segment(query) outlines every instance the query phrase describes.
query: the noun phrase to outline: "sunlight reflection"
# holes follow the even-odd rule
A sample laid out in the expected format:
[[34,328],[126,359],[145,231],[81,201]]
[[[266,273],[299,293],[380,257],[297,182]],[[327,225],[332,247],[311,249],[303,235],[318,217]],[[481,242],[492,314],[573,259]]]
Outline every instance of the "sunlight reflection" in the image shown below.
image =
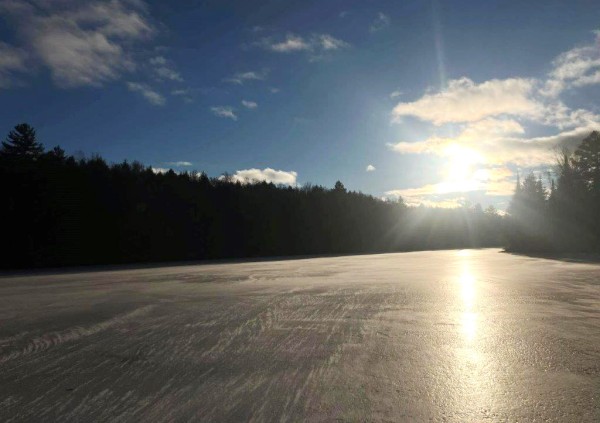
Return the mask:
[[[477,324],[478,314],[474,311],[476,300],[477,300],[476,279],[472,273],[469,258],[470,253],[468,250],[464,250],[458,253],[462,258],[462,267],[458,282],[460,286],[459,294],[462,301],[462,313],[460,319],[461,330],[467,342],[470,342],[474,340],[477,333]],[[464,252],[466,254],[460,254]]]
[[462,331],[467,341],[474,341],[477,330],[477,313],[471,312],[465,312],[462,314],[461,323]]
[[479,410],[490,404],[490,394],[488,380],[489,357],[486,353],[485,345],[487,326],[483,307],[487,299],[480,297],[485,291],[485,286],[481,281],[481,272],[485,265],[477,262],[477,253],[467,250],[461,250],[457,255],[455,265],[455,284],[454,301],[455,318],[458,323],[456,337],[456,360],[455,364],[456,380],[459,391],[457,396],[456,409],[463,412],[467,409]]
[[475,278],[471,274],[467,272],[463,272],[461,276],[460,275],[461,293],[464,307],[469,311],[473,308],[474,303],[476,294],[475,289]]

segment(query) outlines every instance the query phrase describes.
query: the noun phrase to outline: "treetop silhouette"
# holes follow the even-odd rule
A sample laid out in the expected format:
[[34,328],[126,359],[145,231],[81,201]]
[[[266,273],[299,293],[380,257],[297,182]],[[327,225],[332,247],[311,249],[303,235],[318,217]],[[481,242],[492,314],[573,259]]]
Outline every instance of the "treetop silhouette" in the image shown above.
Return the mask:
[[245,257],[386,252],[431,249],[500,246],[504,220],[492,208],[485,213],[478,206],[453,209],[410,208],[401,201],[386,201],[347,189],[339,180],[332,189],[317,185],[285,186],[265,182],[243,183],[227,176],[210,178],[202,172],[173,172],[157,173],[150,167],[137,162],[108,163],[100,156],[69,156],[59,147],[44,152],[42,144],[36,140],[35,130],[27,124],[19,124],[2,145],[0,156],[0,188],[4,203],[0,210],[0,233],[9,249],[0,256],[0,267],[7,268]]
[[24,158],[37,159],[44,151],[43,145],[36,140],[36,131],[32,126],[26,123],[22,123],[17,125],[10,131],[5,141],[2,142],[2,149],[0,150],[0,154],[10,157],[17,158]]

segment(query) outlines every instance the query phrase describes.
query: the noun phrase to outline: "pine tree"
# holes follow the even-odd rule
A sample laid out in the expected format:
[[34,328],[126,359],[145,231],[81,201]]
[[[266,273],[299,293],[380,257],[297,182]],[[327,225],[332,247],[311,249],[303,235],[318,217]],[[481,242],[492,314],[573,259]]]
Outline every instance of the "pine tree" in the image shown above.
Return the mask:
[[334,186],[334,190],[337,192],[346,192],[346,189],[342,182],[338,180],[335,184]]
[[600,193],[600,132],[594,130],[589,136],[585,138],[575,152],[573,161],[576,168],[584,179],[587,189],[596,194]]
[[44,151],[43,145],[36,141],[36,133],[34,128],[30,125],[26,123],[22,123],[15,126],[14,130],[10,131],[6,140],[2,142],[2,148],[0,151],[0,155],[11,158],[26,158],[37,159]]

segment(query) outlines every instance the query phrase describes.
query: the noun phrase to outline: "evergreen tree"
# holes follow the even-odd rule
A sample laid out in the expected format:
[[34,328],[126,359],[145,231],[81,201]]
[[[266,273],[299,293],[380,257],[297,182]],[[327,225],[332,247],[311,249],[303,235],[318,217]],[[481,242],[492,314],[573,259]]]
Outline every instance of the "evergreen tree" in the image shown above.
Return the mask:
[[346,189],[344,185],[341,181],[338,180],[335,184],[334,186],[334,190],[338,192],[346,192]]
[[594,130],[590,135],[585,138],[575,152],[573,156],[573,165],[579,177],[580,192],[579,215],[580,221],[586,229],[586,233],[589,237],[588,243],[595,246],[595,250],[600,250],[600,221],[598,218],[600,207],[600,133]]
[[35,159],[39,158],[44,151],[43,145],[36,141],[36,133],[34,128],[30,125],[26,123],[22,123],[15,126],[14,130],[10,131],[6,140],[2,142],[2,149],[0,150],[0,154],[7,157],[16,158],[30,158]]
[[580,174],[587,188],[592,194],[596,194],[600,193],[600,132],[594,130],[589,136],[585,138],[575,152],[573,159],[574,166]]

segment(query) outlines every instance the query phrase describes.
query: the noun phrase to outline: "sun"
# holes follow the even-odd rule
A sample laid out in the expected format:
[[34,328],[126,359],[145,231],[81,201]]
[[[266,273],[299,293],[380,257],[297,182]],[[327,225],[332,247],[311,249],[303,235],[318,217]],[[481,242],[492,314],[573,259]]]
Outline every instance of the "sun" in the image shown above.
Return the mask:
[[476,176],[477,172],[476,165],[481,162],[481,156],[474,150],[453,144],[448,147],[445,152],[449,160],[443,169],[444,181],[439,185],[441,193],[456,192],[461,192],[472,191],[478,188],[480,181]]

